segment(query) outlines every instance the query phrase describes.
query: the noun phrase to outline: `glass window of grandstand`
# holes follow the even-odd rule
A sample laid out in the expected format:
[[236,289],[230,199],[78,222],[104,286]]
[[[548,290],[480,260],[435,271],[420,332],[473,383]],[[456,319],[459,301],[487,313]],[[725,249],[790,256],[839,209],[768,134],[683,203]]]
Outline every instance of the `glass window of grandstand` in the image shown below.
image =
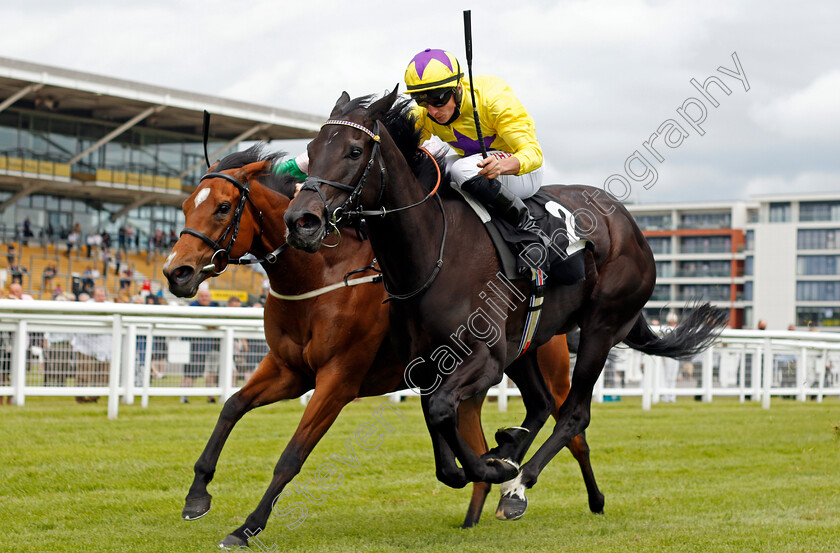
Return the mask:
[[809,306],[807,307],[797,307],[797,326],[809,327],[813,326],[836,327],[840,326],[840,308],[825,306]]
[[722,261],[712,260],[710,261],[683,261],[679,262],[679,268],[677,274],[680,277],[704,278],[719,277],[729,277],[731,274],[731,265],[730,261]]
[[634,218],[641,230],[668,230],[672,228],[672,219],[670,214],[645,214],[643,215],[635,215]]
[[742,298],[738,298],[744,301],[753,301],[753,288],[754,290],[753,282],[745,282],[743,287]]
[[654,254],[671,254],[671,237],[645,237],[651,249]]
[[840,301],[840,282],[826,282],[824,281],[802,282],[797,282],[797,301]]
[[769,222],[774,223],[787,222],[791,222],[791,204],[788,202],[776,202],[770,203],[769,210]]
[[744,276],[753,276],[754,272],[754,260],[753,256],[748,256],[745,258],[744,269]]
[[834,255],[828,256],[797,256],[797,275],[840,275],[839,267],[840,269],[840,256]]
[[838,249],[838,231],[833,229],[800,229],[798,232],[797,248],[801,250],[813,250]]
[[668,261],[664,262],[655,262],[656,270],[656,274],[657,278],[669,278],[673,276],[672,263]]
[[728,212],[724,213],[688,213],[680,215],[680,228],[685,229],[710,229],[731,228],[731,213]]
[[671,289],[670,285],[655,285],[650,301],[671,301]]
[[681,301],[703,300],[704,301],[730,301],[730,285],[683,285],[679,287],[677,299]]
[[681,237],[681,247],[680,252],[686,254],[719,253],[731,253],[731,236],[700,236],[698,237]]
[[745,251],[753,251],[755,248],[755,235],[753,230],[747,230],[745,234],[745,248],[744,246]]
[[826,201],[824,202],[800,202],[799,207],[799,222],[826,221],[836,222],[840,221],[840,201]]

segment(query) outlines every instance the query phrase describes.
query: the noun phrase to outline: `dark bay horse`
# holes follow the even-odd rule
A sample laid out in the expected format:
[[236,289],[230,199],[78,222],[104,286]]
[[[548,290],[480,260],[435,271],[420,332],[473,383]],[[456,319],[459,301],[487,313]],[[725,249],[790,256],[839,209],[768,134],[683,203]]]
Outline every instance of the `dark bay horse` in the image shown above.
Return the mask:
[[[442,199],[435,191],[433,161],[418,149],[419,137],[404,100],[395,105],[397,88],[377,101],[366,97],[353,100],[344,92],[315,139],[309,145],[309,176],[285,213],[289,245],[311,252],[318,251],[328,232],[364,216],[374,252],[382,270],[386,288],[392,295],[390,319],[392,337],[417,386],[422,389],[422,407],[434,445],[438,479],[451,486],[461,486],[466,481],[501,482],[511,477],[509,466],[502,462],[505,443],[483,458],[470,449],[457,427],[459,405],[499,382],[504,370],[539,381],[536,356],[531,349],[516,359],[525,318],[522,298],[529,296],[530,282],[518,280],[511,286],[494,286],[494,309],[488,307],[488,283],[499,280],[495,251],[482,224],[462,199]],[[711,343],[725,323],[725,315],[706,304],[696,307],[673,332],[661,338],[656,336],[641,313],[656,284],[653,253],[634,220],[620,202],[589,186],[557,186],[545,188],[586,224],[577,233],[588,237],[592,247],[585,250],[585,279],[573,285],[547,285],[536,344],[545,343],[555,335],[580,327],[580,344],[569,397],[562,405],[552,434],[516,477],[522,489],[533,486],[541,471],[556,452],[589,426],[591,393],[611,348],[621,342],[650,355],[680,357],[701,351]],[[505,450],[512,459],[522,458],[530,440]],[[429,362],[440,358],[442,349],[457,359],[447,364]],[[529,412],[545,407],[525,401]],[[536,413],[530,422],[545,420],[544,413]]]
[[[268,297],[265,307],[265,333],[270,350],[248,382],[225,403],[210,439],[194,467],[195,474],[182,515],[187,521],[196,519],[209,512],[211,497],[207,490],[225,442],[237,421],[249,410],[284,399],[295,398],[315,388],[298,427],[275,467],[273,480],[255,512],[221,543],[232,546],[241,545],[264,529],[275,499],[298,472],[311,451],[335,420],[342,408],[356,397],[378,395],[407,388],[403,369],[388,338],[388,306],[382,302],[388,297],[380,283],[343,288],[300,302]],[[369,243],[358,241],[350,231],[342,233],[340,246],[311,255],[286,247],[283,217],[295,188],[291,179],[274,176],[270,171],[276,155],[264,155],[258,146],[242,152],[229,155],[213,166],[183,205],[187,225],[167,261],[163,270],[172,292],[185,298],[195,294],[200,283],[223,270],[230,259],[236,261],[249,252],[264,263],[272,291],[285,296],[300,294],[338,283],[351,271],[372,265],[373,255]],[[562,404],[569,392],[569,358],[564,336],[560,336],[539,349],[541,366],[557,407]],[[459,425],[470,447],[480,455],[488,450],[480,421],[483,393],[461,405]],[[604,501],[592,473],[587,445],[582,434],[568,445],[583,473],[591,511],[602,512]],[[476,483],[463,527],[470,527],[477,523],[490,485]]]

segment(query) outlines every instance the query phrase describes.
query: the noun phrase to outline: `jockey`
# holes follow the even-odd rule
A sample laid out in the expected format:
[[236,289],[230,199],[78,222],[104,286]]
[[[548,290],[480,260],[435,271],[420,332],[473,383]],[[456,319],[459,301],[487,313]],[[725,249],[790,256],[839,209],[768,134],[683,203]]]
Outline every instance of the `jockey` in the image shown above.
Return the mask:
[[[417,104],[413,110],[422,139],[428,141],[433,134],[452,147],[458,154],[448,156],[446,162],[453,185],[469,193],[484,205],[517,228],[528,229],[533,220],[522,200],[534,195],[542,185],[543,154],[536,138],[534,123],[510,87],[501,79],[491,76],[476,76],[473,84],[466,79],[458,61],[451,53],[437,49],[425,49],[412,59],[405,72],[407,91]],[[470,87],[474,90],[487,158],[482,157],[473,111]]]

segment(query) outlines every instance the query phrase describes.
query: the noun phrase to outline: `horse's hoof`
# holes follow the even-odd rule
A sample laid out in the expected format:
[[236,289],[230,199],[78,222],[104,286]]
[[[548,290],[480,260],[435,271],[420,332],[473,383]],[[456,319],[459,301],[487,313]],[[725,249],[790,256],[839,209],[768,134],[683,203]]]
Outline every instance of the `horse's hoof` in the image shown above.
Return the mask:
[[500,499],[495,515],[497,519],[510,521],[513,520],[517,520],[523,516],[527,510],[528,502],[527,497],[507,496],[508,497],[503,496]]
[[224,551],[229,550],[235,550],[240,547],[247,547],[247,541],[242,539],[238,537],[233,534],[230,534],[218,543],[219,549]]
[[514,479],[506,482],[500,485],[501,497],[496,512],[496,518],[500,520],[516,520],[520,518],[525,514],[528,504],[528,500],[525,493],[526,489],[522,482],[521,474]]
[[211,507],[211,494],[200,498],[187,499],[181,516],[185,520],[191,521],[199,519],[208,513]]
[[487,459],[486,462],[489,466],[496,468],[501,473],[497,476],[492,476],[487,481],[490,483],[500,484],[515,479],[519,474],[520,468],[518,464],[509,459]]

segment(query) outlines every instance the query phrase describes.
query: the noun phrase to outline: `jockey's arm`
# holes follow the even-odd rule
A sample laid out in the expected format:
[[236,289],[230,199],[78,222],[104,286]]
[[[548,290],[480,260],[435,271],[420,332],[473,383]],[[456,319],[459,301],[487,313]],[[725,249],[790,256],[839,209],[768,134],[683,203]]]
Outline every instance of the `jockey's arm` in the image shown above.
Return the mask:
[[307,177],[308,167],[309,163],[308,154],[305,150],[304,152],[294,158],[290,158],[274,166],[273,171],[276,174],[290,174],[302,182],[296,183],[296,190],[298,192],[303,182]]

